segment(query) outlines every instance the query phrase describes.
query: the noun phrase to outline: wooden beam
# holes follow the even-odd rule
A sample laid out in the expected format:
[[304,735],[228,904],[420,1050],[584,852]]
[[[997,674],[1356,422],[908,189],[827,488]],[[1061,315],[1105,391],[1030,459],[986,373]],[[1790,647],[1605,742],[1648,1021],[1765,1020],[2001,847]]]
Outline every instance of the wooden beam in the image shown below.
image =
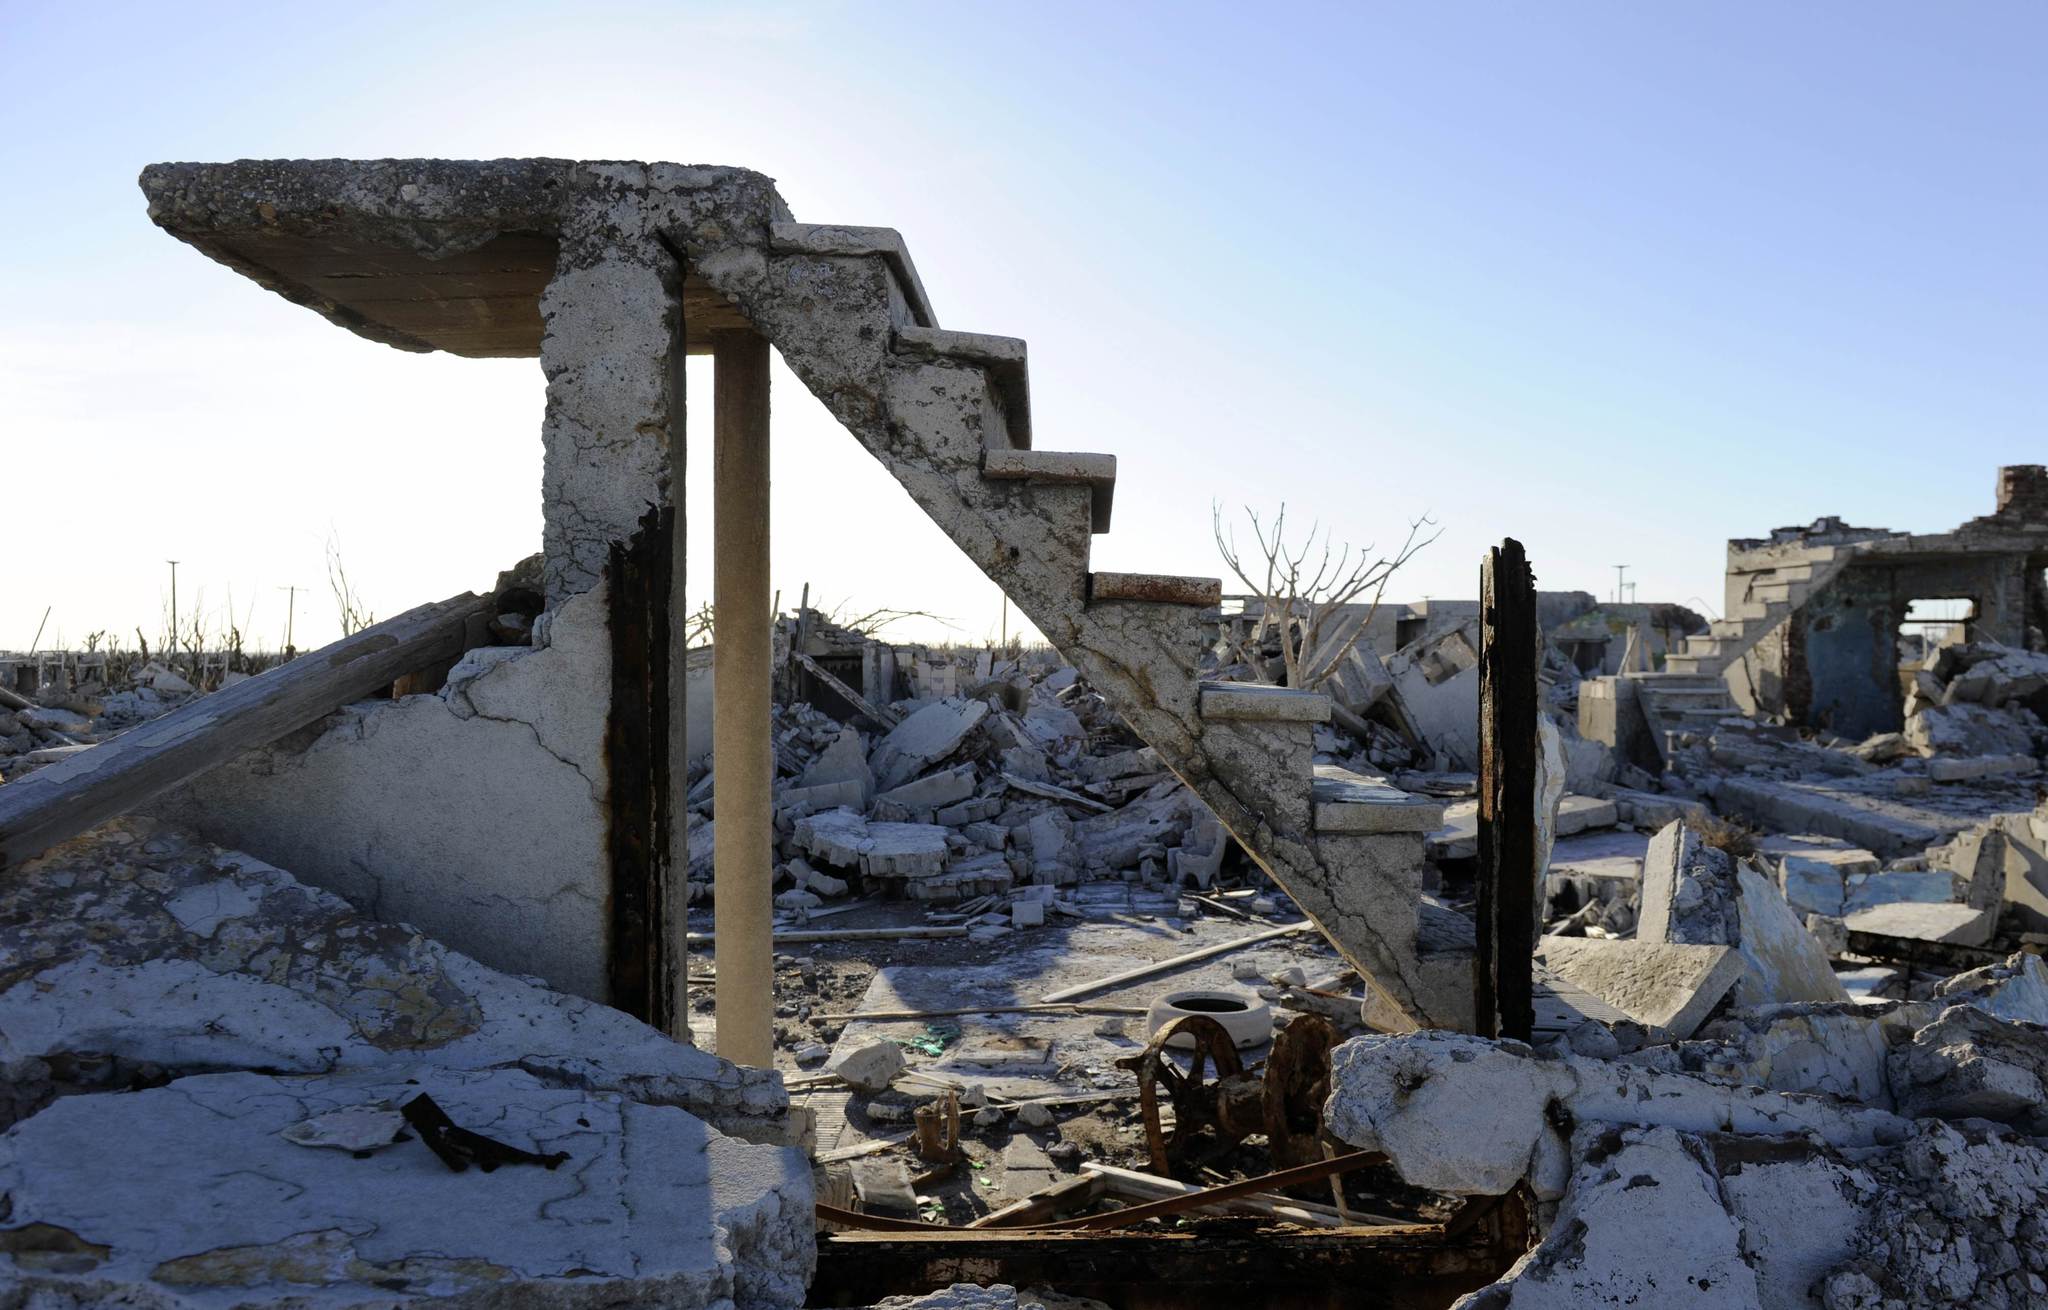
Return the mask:
[[1490,552],[1482,567],[1479,711],[1480,763],[1478,789],[1477,959],[1475,966],[1475,1024],[1480,1035],[1530,1040],[1533,1028],[1533,984],[1536,911],[1535,900],[1539,642],[1534,579],[1521,543],[1508,538]]
[[1315,930],[1312,923],[1304,922],[1275,928],[1191,951],[1149,964],[1140,966],[1094,981],[1057,990],[1041,997],[1041,1003],[1049,1004],[1073,1000],[1086,995],[1118,986],[1280,937]]
[[792,656],[802,666],[861,713],[886,730],[896,726],[902,717],[889,710],[875,706],[848,685],[827,670],[813,658],[799,649],[794,649],[793,643]]
[[445,601],[423,606],[217,692],[193,699],[172,712],[0,788],[0,871],[8,870],[100,822],[123,813],[247,751],[269,743],[349,703],[383,691],[400,676],[460,654],[466,648],[473,618],[490,618],[491,598],[465,593]]

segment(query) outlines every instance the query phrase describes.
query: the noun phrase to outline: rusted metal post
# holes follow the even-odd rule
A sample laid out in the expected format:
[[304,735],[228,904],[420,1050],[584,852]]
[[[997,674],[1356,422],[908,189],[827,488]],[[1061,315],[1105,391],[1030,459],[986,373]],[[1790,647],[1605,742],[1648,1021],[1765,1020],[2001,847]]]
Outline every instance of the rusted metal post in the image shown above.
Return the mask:
[[1533,1027],[1533,952],[1536,914],[1534,876],[1537,844],[1538,698],[1537,670],[1539,646],[1534,579],[1522,545],[1511,538],[1491,550],[1482,568],[1479,727],[1480,742],[1475,1019],[1480,1035],[1530,1040]]

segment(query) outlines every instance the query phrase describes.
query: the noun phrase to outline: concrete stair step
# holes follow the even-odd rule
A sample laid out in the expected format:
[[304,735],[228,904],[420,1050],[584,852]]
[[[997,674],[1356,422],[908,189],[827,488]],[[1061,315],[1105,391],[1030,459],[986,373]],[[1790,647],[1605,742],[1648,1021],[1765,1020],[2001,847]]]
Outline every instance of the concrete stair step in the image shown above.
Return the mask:
[[1026,343],[1021,339],[984,334],[944,330],[933,327],[912,326],[896,329],[893,340],[894,352],[908,357],[956,359],[981,366],[987,371],[990,385],[1004,411],[1011,447],[1022,451],[1031,448],[1030,400]]
[[1312,786],[1315,826],[1318,832],[1377,833],[1407,832],[1430,833],[1443,826],[1444,803],[1405,792],[1380,778],[1358,774],[1335,765],[1316,764]]
[[1222,589],[1221,579],[1183,576],[1109,572],[1093,572],[1089,580],[1089,603],[1120,601],[1192,606],[1206,608],[1220,604]]
[[886,260],[915,323],[921,327],[935,329],[938,322],[901,234],[892,228],[786,222],[770,225],[770,247],[779,252],[831,256],[876,256]]
[[1092,531],[1099,535],[1109,531],[1116,475],[1116,458],[1112,455],[1087,453],[1007,449],[986,451],[983,456],[983,477],[993,480],[1019,480],[1045,483],[1086,485],[1091,489]]
[[1252,683],[1202,682],[1199,689],[1199,713],[1205,718],[1221,720],[1323,723],[1330,719],[1332,700],[1324,693]]

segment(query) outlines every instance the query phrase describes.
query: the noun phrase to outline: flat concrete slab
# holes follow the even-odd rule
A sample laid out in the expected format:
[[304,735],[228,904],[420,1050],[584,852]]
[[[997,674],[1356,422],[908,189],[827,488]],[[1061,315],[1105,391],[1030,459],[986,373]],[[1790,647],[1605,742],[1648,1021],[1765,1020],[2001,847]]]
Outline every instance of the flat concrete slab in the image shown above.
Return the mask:
[[1544,937],[1538,955],[1551,973],[1586,990],[1652,1030],[1660,1040],[1682,1040],[1690,1036],[1745,972],[1741,955],[1731,947],[1673,945],[1624,940],[1560,937]]
[[[812,1177],[801,1152],[728,1139],[683,1110],[555,1087],[519,1070],[457,1071],[415,1066],[301,1079],[240,1072],[187,1078],[154,1090],[67,1097],[0,1137],[0,1191],[10,1199],[9,1230],[0,1244],[0,1281],[37,1304],[140,1304],[214,1309],[285,1301],[305,1307],[386,1306],[416,1298],[509,1307],[617,1304],[764,1307],[801,1305],[814,1257]],[[296,1144],[281,1134],[314,1117],[356,1107],[397,1108],[424,1092],[455,1122],[522,1151],[567,1157],[552,1169],[529,1163],[452,1172],[415,1133],[366,1155]]]
[[1379,778],[1359,774],[1334,765],[1317,764],[1313,786],[1316,829],[1323,832],[1379,833],[1392,832],[1430,832],[1442,825],[1444,810],[1443,803],[1408,793]]
[[1959,904],[1933,904],[1895,901],[1848,915],[1844,921],[1850,931],[1921,941],[1950,943],[1968,946],[1983,946],[1991,940],[1996,926],[1996,910]]
[[1249,720],[1318,723],[1328,722],[1331,714],[1331,698],[1321,693],[1261,684],[1205,682],[1200,687],[1200,713],[1202,717],[1221,720]]

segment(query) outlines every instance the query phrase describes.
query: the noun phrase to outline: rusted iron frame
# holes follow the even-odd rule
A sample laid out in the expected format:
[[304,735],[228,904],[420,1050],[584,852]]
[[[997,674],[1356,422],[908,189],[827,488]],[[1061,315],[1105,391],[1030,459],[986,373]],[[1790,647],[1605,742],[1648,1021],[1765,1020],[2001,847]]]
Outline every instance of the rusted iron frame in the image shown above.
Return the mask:
[[[1034,1232],[1093,1231],[1125,1227],[1156,1218],[1170,1217],[1230,1199],[1302,1185],[1385,1162],[1386,1157],[1376,1152],[1356,1151],[1344,1155],[1211,1188],[1183,1196],[1095,1215],[1037,1225],[1029,1229],[1000,1229],[1005,1234]],[[965,1232],[969,1229],[864,1214],[820,1203],[816,1207],[818,1218],[853,1228],[889,1232]],[[1436,1226],[1416,1226],[1420,1229],[1436,1230]]]
[[1482,568],[1479,706],[1480,769],[1478,795],[1477,952],[1474,977],[1475,1025],[1479,1035],[1530,1041],[1533,1031],[1534,890],[1538,737],[1538,630],[1534,579],[1522,544],[1510,538],[1490,550]]

